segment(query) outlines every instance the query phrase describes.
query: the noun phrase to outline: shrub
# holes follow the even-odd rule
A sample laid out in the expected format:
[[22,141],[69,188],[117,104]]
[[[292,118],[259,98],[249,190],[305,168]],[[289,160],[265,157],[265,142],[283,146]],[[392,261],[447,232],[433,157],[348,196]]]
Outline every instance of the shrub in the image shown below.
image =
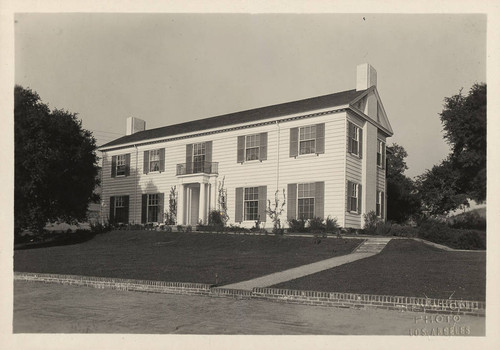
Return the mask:
[[467,231],[460,234],[457,240],[457,243],[456,248],[461,249],[467,249],[471,250],[478,249],[486,249],[486,247],[483,241],[478,233],[473,231]]
[[325,232],[326,227],[324,223],[323,224],[323,219],[319,217],[315,217],[309,220],[308,221],[308,231],[312,233],[321,233]]
[[211,210],[209,214],[208,223],[211,226],[219,226],[223,227],[225,224],[222,215],[219,211],[215,210]]
[[337,218],[331,218],[329,215],[325,221],[325,228],[327,233],[336,234],[340,233],[339,232],[339,226],[337,220]]
[[450,228],[443,222],[439,220],[429,218],[422,222],[418,229],[418,236],[421,238],[440,244],[449,244],[453,242],[453,236]]
[[418,229],[414,227],[410,226],[397,224],[393,224],[390,231],[390,234],[394,236],[401,237],[417,237],[418,235]]
[[306,221],[303,219],[298,219],[300,220],[294,219],[290,219],[292,220],[288,220],[289,228],[288,227],[288,232],[297,232],[301,233],[306,232],[305,227]]
[[182,225],[177,225],[176,227],[178,232],[183,232],[184,230]]
[[390,222],[379,221],[376,226],[375,234],[377,235],[381,235],[386,236],[391,234],[392,227],[392,223]]
[[185,230],[185,232],[192,232],[192,226],[190,225],[188,225]]
[[172,227],[168,225],[165,225],[164,228],[165,232],[169,232],[168,233],[172,232]]
[[453,228],[464,229],[469,229],[486,230],[486,218],[481,217],[477,212],[473,211],[471,212],[467,212],[463,214],[450,218],[448,225]]
[[371,211],[363,215],[364,221],[364,231],[366,234],[373,235],[377,234],[377,226],[380,221],[380,219],[379,219],[374,211]]

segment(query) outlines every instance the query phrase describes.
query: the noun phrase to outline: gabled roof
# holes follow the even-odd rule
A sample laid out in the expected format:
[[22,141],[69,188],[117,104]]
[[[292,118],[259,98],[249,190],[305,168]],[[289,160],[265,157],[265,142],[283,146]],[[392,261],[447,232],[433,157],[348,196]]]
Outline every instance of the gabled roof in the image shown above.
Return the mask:
[[124,136],[105,144],[100,147],[101,149],[119,145],[133,143],[191,132],[243,123],[253,122],[265,119],[273,118],[287,115],[349,104],[353,100],[363,94],[366,90],[357,91],[354,89],[332,94],[290,102],[228,114],[162,127],[138,132],[131,135]]

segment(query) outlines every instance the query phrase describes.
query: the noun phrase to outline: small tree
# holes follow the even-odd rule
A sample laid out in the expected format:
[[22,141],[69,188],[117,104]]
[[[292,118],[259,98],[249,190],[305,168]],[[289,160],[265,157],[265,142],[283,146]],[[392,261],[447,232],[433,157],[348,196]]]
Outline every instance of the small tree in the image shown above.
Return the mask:
[[177,195],[176,186],[172,186],[170,190],[169,197],[169,210],[166,214],[166,224],[170,225],[174,225],[176,224],[177,212]]
[[218,209],[220,213],[220,215],[224,225],[224,227],[229,219],[229,217],[227,213],[227,189],[224,188],[225,175],[222,180],[222,181],[219,182],[218,195]]
[[286,196],[284,188],[283,191],[283,200],[281,201],[279,197],[279,190],[276,190],[275,197],[273,205],[271,204],[271,200],[268,200],[268,206],[266,212],[272,220],[273,224],[273,233],[278,234],[282,234],[283,230],[281,227],[280,217],[284,210],[286,203]]

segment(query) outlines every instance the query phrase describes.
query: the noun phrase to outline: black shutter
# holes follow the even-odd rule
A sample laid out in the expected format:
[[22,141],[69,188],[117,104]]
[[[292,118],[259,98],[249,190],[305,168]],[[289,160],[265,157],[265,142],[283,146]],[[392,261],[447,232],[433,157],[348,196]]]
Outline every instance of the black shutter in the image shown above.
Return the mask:
[[144,151],[143,171],[144,174],[148,174],[149,172],[149,151]]
[[160,193],[158,194],[159,198],[159,208],[158,221],[159,223],[163,223],[164,221],[164,193]]
[[359,130],[358,147],[358,154],[361,159],[363,155],[363,129],[359,128],[358,130]]
[[243,187],[236,188],[235,195],[235,222],[240,222],[240,224],[243,220],[243,189]]
[[165,148],[161,148],[160,151],[160,172],[164,172],[165,170]]
[[116,177],[116,158],[117,158],[116,156],[112,156],[111,169],[111,177]]
[[259,186],[258,191],[258,213],[261,222],[266,222],[266,218],[267,214],[266,215],[267,197],[267,186]]
[[239,163],[243,163],[245,158],[245,136],[238,136],[237,141],[237,162]]
[[146,194],[142,194],[142,204],[141,217],[141,221],[143,224],[147,223],[147,203],[148,195]]
[[125,176],[130,176],[130,158],[131,160],[130,154],[126,154],[125,157],[126,164],[125,169]]
[[298,128],[291,128],[290,131],[290,145],[289,156],[292,157],[296,157],[298,154]]
[[109,221],[110,223],[114,223],[115,219],[115,198],[116,197],[112,196],[110,198],[110,204]]
[[383,145],[382,149],[382,168],[385,169],[386,165],[386,146],[385,142],[381,144]]
[[358,184],[358,194],[357,192],[358,198],[358,206],[357,210],[359,214],[360,213],[362,212],[362,185],[360,184]]
[[296,217],[296,209],[297,203],[296,205],[297,199],[297,184],[288,184],[287,189],[287,194],[288,198],[287,203],[287,216],[288,220],[295,219]]
[[325,151],[325,123],[321,123],[316,125],[316,153],[319,154],[323,154]]
[[316,182],[315,185],[315,190],[314,211],[314,216],[317,217],[324,218],[324,193],[325,183],[323,182]]
[[205,161],[208,162],[212,162],[212,141],[209,141],[205,142]]
[[352,183],[351,181],[347,181],[347,211],[350,212],[352,207],[351,203],[352,195]]
[[259,157],[261,161],[266,160],[267,160],[267,148],[268,136],[267,132],[262,132],[264,133],[260,133],[260,148]]
[[191,174],[193,171],[193,163],[192,165],[193,157],[193,146],[192,144],[188,144],[187,146],[186,144],[186,174]]
[[127,195],[128,196],[124,196],[124,223],[129,223],[129,196]]
[[351,143],[352,131],[353,127],[352,123],[348,121],[347,124],[347,148],[349,153],[352,153],[352,141]]
[[383,192],[381,192],[381,218],[384,219],[385,215],[384,204],[385,206],[385,193]]

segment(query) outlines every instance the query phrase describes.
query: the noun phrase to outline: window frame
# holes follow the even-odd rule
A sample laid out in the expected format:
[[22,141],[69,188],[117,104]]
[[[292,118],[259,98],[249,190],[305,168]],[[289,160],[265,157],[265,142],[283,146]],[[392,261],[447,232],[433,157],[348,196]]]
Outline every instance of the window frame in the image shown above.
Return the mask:
[[379,139],[377,139],[377,166],[380,168],[384,168],[383,163],[385,157],[384,156],[385,142]]
[[[317,154],[317,125],[315,124],[299,127],[298,134],[298,155],[300,156],[312,154]],[[308,152],[302,152],[303,147],[301,147],[303,143],[309,143],[314,141],[313,146],[313,151],[312,152],[310,147]],[[309,138],[305,138],[307,128],[310,128],[309,134]],[[314,138],[310,137],[313,133],[314,131]]]
[[[149,150],[149,172],[160,172],[161,170],[161,154],[160,149],[152,149],[154,150]],[[157,163],[157,170],[153,170],[153,164]],[[157,159],[153,159],[153,155],[155,158]]]
[[[348,135],[350,147],[350,154],[360,157],[360,146],[359,142],[360,136],[359,138],[360,132],[360,127],[354,123],[349,121],[349,135]],[[356,147],[356,152],[353,151],[354,147],[353,147],[355,143]],[[352,128],[352,133],[351,130],[351,126]]]
[[[243,221],[255,221],[259,219],[259,187],[258,186],[254,187],[243,187]],[[251,199],[247,199],[247,195],[251,195],[252,197]],[[249,208],[252,212],[250,213],[246,212]],[[252,205],[251,207],[247,207],[247,203]],[[247,190],[253,192],[251,193],[247,193]]]
[[[158,222],[160,206],[160,198],[159,193],[154,193],[156,194],[148,194],[147,197],[146,215],[146,219],[147,223]],[[151,219],[153,214],[149,211],[156,207],[156,220],[149,220]]]
[[[193,173],[196,173],[203,172],[205,168],[205,166],[207,151],[206,142],[200,142],[198,143],[193,143],[192,146],[192,159]],[[202,157],[202,161],[197,161],[196,158],[198,157]]]
[[[313,219],[315,215],[316,195],[316,186],[315,182],[310,183],[297,183],[297,207],[296,211],[297,215],[297,219],[301,219],[306,220]],[[301,215],[301,208],[305,208],[306,206],[310,212],[308,216]],[[304,202],[305,201],[310,203],[307,204],[302,204],[301,206],[301,201]],[[308,186],[307,190],[303,187]],[[307,194],[304,193],[307,191]]]
[[381,208],[382,202],[382,198],[383,192],[377,190],[376,201],[376,216],[379,218],[383,218],[382,215],[382,206]]
[[118,223],[123,222],[121,223],[125,223],[123,219],[123,221],[121,221],[117,219],[119,216],[118,214],[120,213],[120,217],[121,216],[125,214],[120,211],[125,211],[127,207],[125,205],[125,196],[114,196],[114,221]]
[[[245,135],[245,152],[244,161],[246,162],[255,161],[259,161],[260,159],[260,133],[255,133],[257,134]],[[252,159],[248,159],[249,152],[248,151],[250,150],[257,150],[256,154],[256,158]],[[250,148],[249,146],[249,138],[253,137],[255,139],[251,141],[253,144]]]
[[[349,212],[358,214],[360,213],[358,205],[359,199],[359,184],[354,182],[351,182],[352,186],[351,191],[351,195],[349,198]],[[354,202],[355,210],[353,210],[353,209],[353,204]]]
[[126,172],[127,160],[126,154],[116,155],[116,167],[115,176],[118,177],[124,177],[126,176]]

